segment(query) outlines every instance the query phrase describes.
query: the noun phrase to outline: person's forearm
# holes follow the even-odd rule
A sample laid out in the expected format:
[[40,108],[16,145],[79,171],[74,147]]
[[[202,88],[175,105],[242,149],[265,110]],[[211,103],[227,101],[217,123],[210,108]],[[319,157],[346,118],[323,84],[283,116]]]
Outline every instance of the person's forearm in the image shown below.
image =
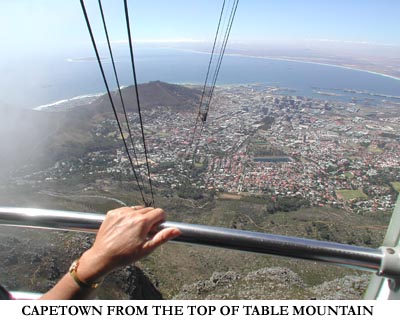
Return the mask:
[[[51,300],[86,299],[93,297],[95,294],[96,289],[80,285],[76,282],[69,271],[52,289],[43,295],[40,299]],[[99,280],[106,272],[101,266],[93,253],[90,251],[85,252],[79,260],[79,265],[76,271],[76,275],[80,281],[88,284],[99,282]]]
[[159,208],[155,209],[151,207],[136,206],[134,207],[124,207],[109,211],[98,232],[94,243],[92,247],[82,255],[78,262],[73,264],[71,271],[64,276],[52,289],[41,297],[41,299],[79,299],[90,298],[95,292],[95,287],[105,275],[119,267],[122,267],[133,263],[146,256],[162,244],[180,235],[180,231],[175,228],[168,228],[157,231],[157,227],[161,222],[165,221],[165,212]]
[[52,289],[43,295],[40,299],[43,300],[59,300],[80,299],[87,299],[93,297],[96,289],[84,288],[80,287],[72,278],[68,272],[63,277]]

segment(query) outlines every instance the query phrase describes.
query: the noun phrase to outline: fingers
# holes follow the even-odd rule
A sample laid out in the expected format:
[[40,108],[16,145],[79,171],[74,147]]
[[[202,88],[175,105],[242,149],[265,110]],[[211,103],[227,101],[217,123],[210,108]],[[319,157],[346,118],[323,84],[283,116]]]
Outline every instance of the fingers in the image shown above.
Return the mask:
[[146,218],[150,220],[148,221],[151,221],[153,225],[156,224],[160,223],[164,221],[166,216],[164,210],[160,208],[155,208],[157,209],[150,208],[153,210],[146,211]]
[[138,260],[150,253],[156,248],[162,244],[182,234],[177,228],[169,228],[158,231],[159,224],[165,220],[165,214],[164,210],[157,208],[138,206],[133,207],[124,207],[110,211],[108,213],[98,232],[93,248],[99,252],[108,259],[107,265],[111,265],[110,270],[116,266],[121,266]]
[[143,249],[148,252],[147,253],[147,254],[151,252],[159,246],[181,235],[181,231],[179,229],[175,228],[167,228],[158,232],[153,238],[149,240],[143,245]]
[[113,214],[120,215],[125,215],[129,213],[134,214],[134,213],[138,213],[143,214],[154,209],[155,208],[140,206],[134,206],[130,207],[123,207],[112,210],[107,213],[113,215]]
[[140,206],[139,209],[133,210],[131,208],[130,212],[133,214],[146,214],[151,211],[155,209],[151,207],[144,207]]
[[140,221],[146,225],[147,226],[144,230],[145,234],[146,232],[146,237],[152,236],[158,232],[158,227],[160,223],[164,222],[166,217],[165,213],[162,209],[158,208],[155,209],[151,208],[153,209],[145,212],[146,213],[141,214],[141,217],[139,217]]
[[124,207],[109,211],[107,215],[119,221],[129,221],[137,223],[139,222],[147,227],[143,228],[148,230],[144,232],[147,232],[151,229],[158,230],[154,227],[165,220],[165,213],[163,209],[157,208],[139,206],[135,206],[135,208],[129,207]]
[[137,206],[132,206],[130,207],[134,210],[139,210],[144,208],[144,206],[139,206],[141,205]]
[[147,235],[147,233],[154,234],[158,232],[158,225],[164,221],[166,216],[164,210],[159,208],[146,207],[140,206],[135,206],[135,208],[129,207],[124,207],[117,210],[118,214],[120,218],[128,220],[135,224],[140,224],[143,226],[142,231]]

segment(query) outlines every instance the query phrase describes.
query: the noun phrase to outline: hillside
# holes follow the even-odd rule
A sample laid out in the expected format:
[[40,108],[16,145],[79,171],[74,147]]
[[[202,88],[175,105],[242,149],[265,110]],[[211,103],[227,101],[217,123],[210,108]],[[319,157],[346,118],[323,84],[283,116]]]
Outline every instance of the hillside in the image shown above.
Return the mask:
[[[183,111],[193,110],[198,105],[200,98],[200,90],[190,88],[180,85],[171,84],[159,81],[151,82],[139,85],[139,93],[142,105],[144,109],[147,109],[158,106],[169,106],[176,110]],[[136,107],[136,98],[134,94],[133,85],[122,90],[124,97],[129,104]]]
[[[87,152],[94,151],[116,145],[120,142],[100,139],[93,134],[94,129],[98,123],[107,119],[115,119],[106,93],[88,105],[82,105],[56,112],[57,106],[41,111],[18,109],[0,103],[0,145],[2,151],[0,157],[0,177],[7,175],[12,170],[26,166],[37,166],[39,170],[58,160],[73,157],[78,157]],[[155,81],[139,85],[139,93],[142,110],[149,110],[155,107],[167,107],[171,111],[193,111],[200,99],[200,90],[158,81]],[[123,96],[128,112],[135,112],[137,107],[134,86],[122,89]],[[113,93],[118,113],[122,113],[122,109],[116,92]],[[146,123],[152,119],[145,119]]]
[[[138,87],[140,102],[142,110],[149,110],[156,107],[169,107],[175,111],[192,111],[199,103],[201,94],[200,90],[186,87],[181,85],[171,84],[159,81],[152,81],[152,82],[141,84]],[[108,96],[105,94],[93,102],[90,106],[86,106],[86,110],[81,110],[83,111],[92,113],[109,112],[112,110],[110,104]],[[125,106],[128,112],[137,111],[137,105],[136,94],[134,86],[128,86],[121,90]],[[122,108],[119,95],[117,91],[114,91],[112,95],[115,104],[120,113],[122,112]]]
[[[169,243],[135,265],[143,271],[131,268],[124,269],[110,276],[98,291],[100,298],[136,298],[156,299],[157,295],[149,279],[164,298],[189,299],[361,299],[368,282],[369,274],[349,269],[294,259],[287,259],[215,248]],[[231,227],[235,224],[242,229],[320,239],[325,239],[324,233],[334,235],[336,241],[358,245],[376,247],[380,245],[390,214],[378,217],[374,213],[350,216],[344,211],[325,208],[302,209],[294,212],[280,212],[267,215],[260,221],[263,205],[243,200],[211,200],[202,210],[200,204],[175,197],[169,198],[156,197],[156,203],[168,212],[168,220]],[[0,268],[0,282],[9,288],[43,292],[51,287],[58,278],[67,270],[69,265],[94,240],[92,235],[0,227],[0,257],[4,262]],[[0,202],[5,205],[25,206],[82,211],[104,212],[119,205],[115,202],[93,198],[92,193],[77,185],[67,189],[48,185],[48,190],[57,190],[58,193],[44,193],[46,189],[22,188],[0,190]],[[117,197],[130,205],[137,203],[139,196],[137,192],[130,192],[124,188],[118,188],[116,182],[114,191],[95,193],[110,198]],[[326,227],[321,229],[317,223]],[[17,276],[24,273],[24,277]]]

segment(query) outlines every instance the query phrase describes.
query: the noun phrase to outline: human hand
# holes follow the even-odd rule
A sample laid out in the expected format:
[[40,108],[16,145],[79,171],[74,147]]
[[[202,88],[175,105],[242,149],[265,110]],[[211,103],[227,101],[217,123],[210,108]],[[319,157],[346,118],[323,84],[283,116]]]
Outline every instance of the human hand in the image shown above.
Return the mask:
[[160,245],[180,235],[180,231],[175,228],[167,228],[160,231],[157,230],[159,224],[165,220],[165,214],[162,209],[149,207],[135,206],[137,207],[124,207],[109,211],[97,234],[96,239],[92,247],[81,256],[77,272],[80,279],[89,283],[98,279],[114,269],[137,261],[150,253]]

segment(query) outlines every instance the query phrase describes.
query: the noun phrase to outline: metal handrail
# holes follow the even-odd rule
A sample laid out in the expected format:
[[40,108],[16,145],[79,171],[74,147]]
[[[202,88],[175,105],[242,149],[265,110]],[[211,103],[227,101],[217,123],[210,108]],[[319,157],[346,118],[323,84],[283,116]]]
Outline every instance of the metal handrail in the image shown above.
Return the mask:
[[[224,248],[287,257],[292,257],[348,267],[374,272],[380,272],[383,256],[382,249],[368,248],[337,243],[255,232],[209,226],[174,222],[166,222],[161,224],[159,228],[176,227],[183,233],[173,241]],[[87,232],[96,232],[106,217],[102,214],[40,209],[7,207],[0,207],[0,225],[5,225]]]

